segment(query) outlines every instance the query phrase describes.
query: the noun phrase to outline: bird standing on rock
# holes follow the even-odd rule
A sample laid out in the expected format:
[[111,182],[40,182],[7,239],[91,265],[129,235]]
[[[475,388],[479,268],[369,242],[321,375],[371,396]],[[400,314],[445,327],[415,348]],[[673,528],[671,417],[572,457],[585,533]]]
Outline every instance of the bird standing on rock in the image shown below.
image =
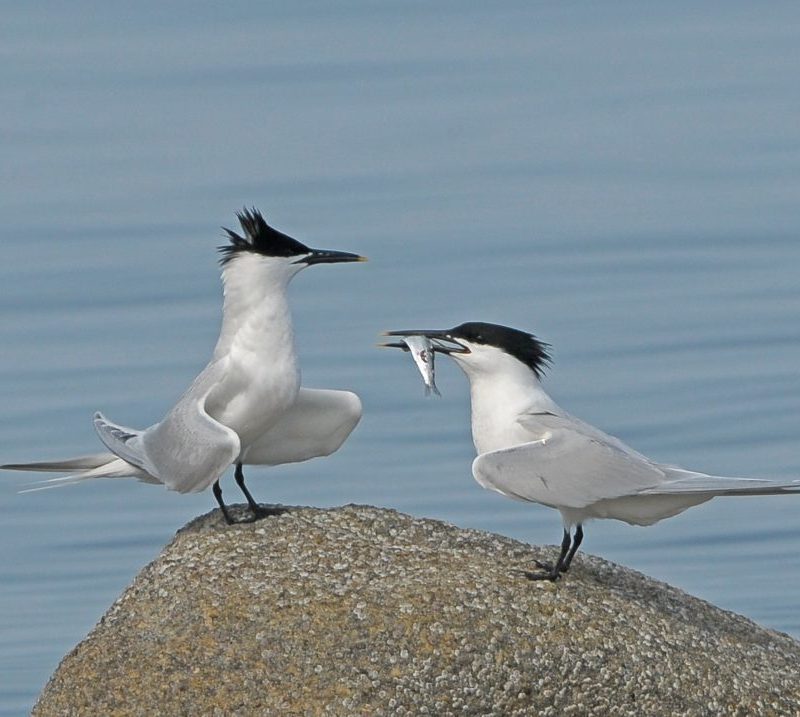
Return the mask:
[[228,524],[234,521],[223,500],[219,480],[228,466],[235,463],[235,478],[250,506],[249,522],[267,513],[257,504],[245,485],[242,465],[272,465],[302,461],[336,452],[361,418],[361,402],[356,394],[346,391],[302,388],[286,288],[293,277],[306,267],[317,264],[366,261],[362,256],[348,252],[313,249],[269,226],[257,209],[243,210],[238,216],[242,234],[226,229],[229,243],[220,247],[224,296],[222,328],[211,360],[163,420],[141,431],[112,423],[98,412],[93,419],[96,431],[109,452],[60,461],[2,465],[2,469],[69,472],[67,476],[45,481],[44,487],[55,487],[94,478],[135,477],[145,482],[158,483],[181,493],[198,492],[211,487]]
[[[497,324],[470,321],[448,330],[417,330],[389,331],[385,335],[401,337],[420,336],[429,341],[433,351],[448,355],[461,367],[470,382],[472,437],[478,455],[472,465],[473,476],[480,485],[514,499],[539,503],[560,510],[564,527],[560,555],[554,564],[539,563],[540,572],[526,573],[529,579],[554,581],[568,570],[583,538],[583,523],[592,518],[611,518],[637,525],[650,525],[718,496],[800,493],[800,480],[779,480],[721,477],[654,462],[615,438],[567,413],[552,400],[540,383],[545,368],[549,363],[548,346],[532,334]],[[390,347],[406,348],[405,342],[385,344]]]

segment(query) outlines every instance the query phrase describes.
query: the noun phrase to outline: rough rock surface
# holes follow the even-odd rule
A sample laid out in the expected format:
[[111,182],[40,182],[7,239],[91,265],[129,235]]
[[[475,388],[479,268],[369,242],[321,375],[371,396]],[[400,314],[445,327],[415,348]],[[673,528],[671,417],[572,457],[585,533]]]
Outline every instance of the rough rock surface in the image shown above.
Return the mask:
[[89,636],[64,658],[33,710],[35,715],[526,715],[787,715],[800,713],[800,643],[620,566],[579,554],[569,575],[558,583],[531,583],[520,573],[535,559],[553,558],[554,548],[535,548],[509,539],[372,507],[348,506],[329,510],[298,508],[249,524],[226,526],[216,511],[189,523],[120,597]]

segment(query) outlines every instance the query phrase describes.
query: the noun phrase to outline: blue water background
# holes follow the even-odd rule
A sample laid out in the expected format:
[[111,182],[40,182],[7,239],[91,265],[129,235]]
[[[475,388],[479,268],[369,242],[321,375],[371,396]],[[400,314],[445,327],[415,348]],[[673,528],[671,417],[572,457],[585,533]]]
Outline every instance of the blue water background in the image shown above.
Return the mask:
[[[2,167],[0,191],[0,461],[55,458],[100,450],[89,419],[97,408],[118,422],[141,427],[158,420],[206,361],[217,335],[221,301],[215,247],[243,204],[260,207],[273,224],[314,246],[367,253],[369,264],[311,268],[290,287],[306,385],[354,389],[364,399],[364,420],[343,449],[330,459],[276,469],[250,469],[250,485],[259,500],[325,506],[366,502],[544,544],[560,539],[559,515],[543,507],[519,504],[482,490],[472,479],[466,380],[454,366],[438,361],[439,399],[427,399],[409,357],[374,349],[380,330],[489,320],[532,330],[553,345],[554,364],[546,385],[562,406],[658,459],[725,475],[800,477],[800,7],[793,3],[546,4],[526,2],[164,3],[5,3],[0,26]],[[102,481],[62,490],[20,495],[32,476],[7,473],[0,484],[0,716],[25,713],[62,656],[88,632],[119,593],[185,522],[214,506],[211,493],[183,496],[131,481]],[[586,550],[635,568],[768,626],[800,637],[800,498],[719,499],[646,530],[604,520],[587,526]]]

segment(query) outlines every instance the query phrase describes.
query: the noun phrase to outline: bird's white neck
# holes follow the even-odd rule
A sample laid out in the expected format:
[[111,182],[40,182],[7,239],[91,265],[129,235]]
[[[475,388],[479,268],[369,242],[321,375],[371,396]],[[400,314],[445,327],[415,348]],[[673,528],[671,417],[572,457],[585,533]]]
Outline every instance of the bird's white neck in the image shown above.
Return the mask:
[[470,381],[472,435],[476,450],[479,454],[508,447],[532,440],[529,433],[518,421],[522,414],[558,410],[557,406],[545,391],[536,375],[526,366],[509,356],[500,368],[496,366],[490,371],[471,371],[462,366]]
[[224,297],[222,327],[214,353],[214,359],[218,359],[234,351],[257,352],[267,361],[285,360],[291,363],[295,362],[294,336],[287,294],[288,283],[296,271],[288,271],[285,263],[271,262],[256,256],[244,256],[236,258],[223,268]]

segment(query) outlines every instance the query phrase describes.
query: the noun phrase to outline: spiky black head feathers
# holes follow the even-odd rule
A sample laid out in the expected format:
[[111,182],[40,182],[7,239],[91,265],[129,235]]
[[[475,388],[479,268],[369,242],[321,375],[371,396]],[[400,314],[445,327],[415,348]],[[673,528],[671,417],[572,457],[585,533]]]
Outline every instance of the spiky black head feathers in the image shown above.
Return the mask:
[[231,243],[218,247],[222,255],[220,263],[224,266],[240,253],[251,252],[274,257],[288,257],[308,254],[311,250],[305,245],[268,225],[259,211],[254,208],[249,209],[245,208],[237,215],[244,237],[231,230],[223,227]]
[[462,338],[470,342],[494,346],[506,352],[530,368],[538,378],[542,377],[544,371],[550,364],[551,360],[548,352],[549,344],[541,341],[532,334],[502,325],[482,322],[466,322],[452,329],[449,333],[455,338]]

